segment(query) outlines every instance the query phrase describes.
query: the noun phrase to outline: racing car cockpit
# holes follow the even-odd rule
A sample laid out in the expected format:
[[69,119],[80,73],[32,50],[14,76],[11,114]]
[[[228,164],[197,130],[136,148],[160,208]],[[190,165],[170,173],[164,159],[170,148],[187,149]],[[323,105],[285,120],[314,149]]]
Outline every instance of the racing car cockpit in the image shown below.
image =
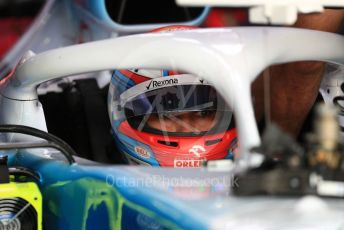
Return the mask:
[[[307,136],[309,146],[305,148],[296,143],[291,137],[271,124],[261,138],[255,117],[251,89],[251,84],[264,69],[271,65],[296,61],[311,60],[325,61],[337,65],[344,65],[344,45],[344,38],[337,34],[293,28],[269,27],[234,27],[211,29],[174,30],[163,33],[147,33],[113,38],[49,50],[38,54],[29,51],[23,57],[13,72],[0,82],[0,132],[4,133],[0,147],[6,157],[0,159],[0,169],[9,179],[0,178],[0,199],[7,199],[11,194],[15,194],[17,209],[0,216],[0,226],[20,227],[34,218],[38,222],[29,229],[39,229],[43,226],[50,229],[205,229],[258,228],[271,229],[282,226],[287,229],[297,227],[339,228],[343,226],[342,214],[344,202],[344,170],[342,144],[336,118],[337,111],[329,106],[318,107],[317,131]],[[84,157],[59,138],[48,133],[49,127],[44,110],[49,103],[41,105],[37,88],[48,81],[92,73],[103,73],[111,83],[102,103],[96,100],[97,95],[89,94],[86,101],[96,106],[107,101],[108,111],[101,117],[88,116],[94,126],[100,119],[107,119],[110,128],[106,131],[111,134],[128,162],[145,165],[129,165],[111,164]],[[18,186],[14,185],[28,178],[29,182]],[[98,107],[86,107],[90,114]],[[91,87],[79,90],[90,93]]]

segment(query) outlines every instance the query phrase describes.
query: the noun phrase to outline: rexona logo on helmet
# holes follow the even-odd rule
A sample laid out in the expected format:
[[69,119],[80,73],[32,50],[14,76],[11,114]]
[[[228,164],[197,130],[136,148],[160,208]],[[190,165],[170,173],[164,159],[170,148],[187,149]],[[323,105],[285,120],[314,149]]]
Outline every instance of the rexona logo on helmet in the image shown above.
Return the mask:
[[146,86],[147,89],[160,87],[163,86],[169,85],[178,84],[178,79],[174,78],[176,79],[167,79],[157,80],[153,80],[149,82],[148,86]]
[[[183,167],[201,167],[205,161],[219,159],[233,158],[233,153],[237,145],[237,136],[232,117],[232,110],[211,84],[195,75],[179,72],[172,70],[136,69],[129,70],[114,70],[109,88],[108,105],[110,118],[115,140],[119,150],[128,162],[134,164],[142,164],[154,166]],[[183,26],[168,26],[152,32],[167,32],[192,29],[195,27]]]

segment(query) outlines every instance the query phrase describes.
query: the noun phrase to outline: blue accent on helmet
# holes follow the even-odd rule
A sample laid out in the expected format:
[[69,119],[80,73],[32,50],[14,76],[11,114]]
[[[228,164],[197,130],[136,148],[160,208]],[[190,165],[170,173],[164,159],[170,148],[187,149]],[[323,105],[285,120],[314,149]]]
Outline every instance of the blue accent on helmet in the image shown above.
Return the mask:
[[[160,166],[159,162],[156,160],[153,152],[151,148],[147,145],[141,142],[135,140],[127,136],[122,134],[117,130],[118,125],[117,127],[113,128],[113,129],[116,133],[113,135],[118,148],[121,153],[130,155],[131,156],[135,159],[137,159],[153,166]],[[150,155],[149,158],[145,158],[136,153],[135,148],[136,147],[140,147],[144,149],[149,152]]]
[[226,155],[225,159],[234,160],[234,155],[232,151],[230,150],[229,149],[227,156]]
[[164,77],[169,76],[169,71],[167,70],[162,70],[162,76]]
[[117,135],[119,125],[124,121],[120,120],[114,120],[113,118],[112,123],[112,128],[116,133]]
[[135,85],[135,82],[131,79],[127,77],[127,76],[123,74],[118,70],[116,70],[115,73],[115,75],[119,77],[122,81],[128,85],[129,88],[129,86],[132,87]]
[[232,142],[231,142],[229,147],[227,156],[224,158],[227,159],[234,160],[234,155],[233,151],[238,147],[238,139],[236,138],[234,138]]
[[115,86],[116,86],[118,95],[116,96],[118,96],[125,91],[130,88],[134,86],[135,86],[135,82],[131,79],[124,75],[118,70],[115,70],[113,74],[111,79],[111,83]]

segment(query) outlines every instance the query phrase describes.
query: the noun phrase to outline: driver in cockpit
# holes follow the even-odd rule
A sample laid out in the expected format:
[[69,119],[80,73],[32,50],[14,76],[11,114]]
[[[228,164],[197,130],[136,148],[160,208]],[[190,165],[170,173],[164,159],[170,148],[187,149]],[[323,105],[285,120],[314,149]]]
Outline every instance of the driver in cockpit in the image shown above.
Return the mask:
[[224,100],[209,83],[197,76],[168,70],[148,70],[136,69],[134,70],[115,70],[112,77],[109,94],[109,106],[110,116],[113,132],[118,148],[129,163],[143,164],[155,166],[182,167],[201,167],[206,160],[232,159],[237,145],[237,137],[231,109]]

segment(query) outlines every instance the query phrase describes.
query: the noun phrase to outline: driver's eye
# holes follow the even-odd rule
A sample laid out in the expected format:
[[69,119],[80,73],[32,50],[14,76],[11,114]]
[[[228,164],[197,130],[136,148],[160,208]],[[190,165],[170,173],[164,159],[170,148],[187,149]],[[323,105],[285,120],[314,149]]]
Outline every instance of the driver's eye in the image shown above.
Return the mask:
[[158,121],[158,120],[166,122],[171,120],[170,116],[167,114],[161,113],[163,114],[157,115],[159,114],[154,114],[150,115],[150,118]]
[[216,112],[212,111],[198,111],[200,112],[195,112],[194,115],[196,115],[198,117],[207,117],[212,115]]

